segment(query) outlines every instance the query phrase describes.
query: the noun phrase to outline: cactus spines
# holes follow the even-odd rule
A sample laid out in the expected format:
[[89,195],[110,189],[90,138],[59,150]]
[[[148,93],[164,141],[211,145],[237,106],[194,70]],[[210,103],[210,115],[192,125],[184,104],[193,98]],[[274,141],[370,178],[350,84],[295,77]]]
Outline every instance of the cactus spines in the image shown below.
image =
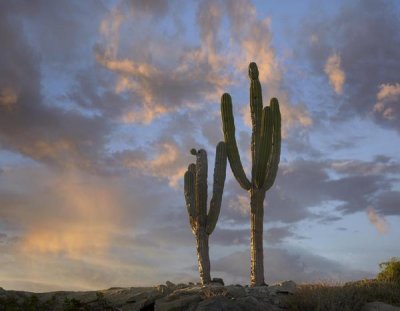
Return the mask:
[[281,139],[281,117],[277,98],[272,98],[269,106],[263,107],[262,93],[258,69],[256,64],[253,62],[249,64],[250,92],[250,108],[252,124],[251,151],[252,158],[251,183],[246,176],[240,158],[235,137],[235,129],[234,120],[232,112],[232,103],[230,95],[226,93],[222,95],[221,102],[221,107],[222,123],[228,158],[232,171],[236,179],[241,186],[250,193],[251,217],[251,271],[250,282],[252,286],[264,285],[263,246],[263,216],[264,212],[263,205],[266,191],[272,187],[276,177],[280,159]]
[[207,154],[205,150],[201,149],[197,151],[196,149],[191,149],[190,153],[196,156],[196,164],[190,164],[184,176],[184,194],[192,231],[196,238],[198,262],[200,277],[203,284],[211,283],[210,270],[210,265],[208,240],[216,225],[219,216],[226,174],[227,156],[225,142],[219,142],[216,148],[216,154],[214,172],[213,195],[210,204],[209,210],[207,215],[207,177],[208,167]]

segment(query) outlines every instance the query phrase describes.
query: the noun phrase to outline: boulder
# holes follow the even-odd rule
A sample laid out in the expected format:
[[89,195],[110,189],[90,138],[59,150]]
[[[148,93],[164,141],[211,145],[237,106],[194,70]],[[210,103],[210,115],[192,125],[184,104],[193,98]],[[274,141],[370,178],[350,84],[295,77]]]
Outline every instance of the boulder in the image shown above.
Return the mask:
[[222,285],[223,286],[224,286],[224,282],[222,278],[213,278],[211,282],[213,283],[217,283]]
[[166,285],[161,284],[157,286],[156,285],[156,290],[162,294],[165,295],[169,294],[172,291],[170,287],[169,289]]
[[204,300],[200,302],[195,310],[196,311],[222,311],[226,310],[233,311],[244,311],[241,307],[237,305],[236,301],[233,301],[226,297],[218,296],[220,297],[216,297],[209,299]]
[[165,295],[164,294],[157,291],[144,291],[136,294],[132,296],[126,300],[126,304],[128,304],[131,306],[131,310],[141,310],[147,307],[154,305],[156,300],[161,298]]
[[227,286],[225,287],[227,291],[226,296],[233,298],[238,298],[243,297],[247,295],[245,290],[243,287],[235,286],[230,285],[232,286]]
[[294,294],[297,289],[297,286],[295,282],[290,280],[291,281],[286,281],[279,283],[273,285],[268,287],[268,291],[272,294]]
[[178,311],[185,310],[192,311],[196,310],[197,305],[201,300],[201,299],[200,295],[196,294],[189,294],[191,295],[170,296],[157,300],[155,304],[155,311]]
[[196,311],[269,311],[273,311],[277,310],[274,306],[268,303],[259,300],[251,296],[242,297],[237,299],[227,297],[219,296],[215,297],[201,301],[197,306]]
[[210,285],[203,287],[202,290],[203,297],[207,298],[211,298],[219,296],[226,296],[228,291],[226,287],[222,286],[215,286]]

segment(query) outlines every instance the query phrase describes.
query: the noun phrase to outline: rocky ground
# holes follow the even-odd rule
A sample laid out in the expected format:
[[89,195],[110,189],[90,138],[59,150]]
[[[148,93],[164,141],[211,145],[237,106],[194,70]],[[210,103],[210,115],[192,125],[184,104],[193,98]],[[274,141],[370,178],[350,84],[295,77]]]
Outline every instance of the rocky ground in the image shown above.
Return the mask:
[[[296,284],[292,280],[269,286],[252,287],[237,285],[224,286],[222,279],[215,279],[212,284],[205,286],[198,284],[174,284],[168,281],[163,285],[151,287],[111,288],[106,290],[82,292],[61,292],[35,293],[16,291],[6,291],[0,287],[0,311],[29,310],[54,310],[73,311],[77,310],[146,311],[152,310],[161,311],[176,311],[180,310],[199,311],[215,311],[219,310],[244,311],[250,310],[255,311],[262,310],[273,311],[286,310],[283,303],[286,296],[294,294],[297,288]],[[373,303],[365,306],[363,311],[384,310],[396,311],[400,309],[387,305],[388,309],[378,303]]]
[[141,311],[155,310],[159,311],[186,310],[198,311],[203,310],[254,310],[283,310],[280,306],[280,297],[293,293],[296,288],[296,284],[290,281],[272,286],[250,287],[238,285],[232,285],[224,286],[222,280],[217,279],[212,284],[205,286],[198,284],[174,284],[167,281],[165,285],[160,285],[153,287],[133,288],[111,288],[106,290],[83,292],[62,292],[36,293],[0,290],[0,310],[36,310],[102,310]]

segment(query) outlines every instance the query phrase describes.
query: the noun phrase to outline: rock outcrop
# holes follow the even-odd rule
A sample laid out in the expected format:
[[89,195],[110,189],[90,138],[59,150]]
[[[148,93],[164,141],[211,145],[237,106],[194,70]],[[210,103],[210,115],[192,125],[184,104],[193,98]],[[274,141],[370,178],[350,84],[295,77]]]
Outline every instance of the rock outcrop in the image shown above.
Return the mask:
[[250,310],[268,310],[275,311],[284,310],[280,307],[281,297],[291,294],[296,290],[296,284],[291,281],[269,286],[252,287],[237,285],[225,285],[222,279],[213,279],[212,283],[205,286],[193,283],[185,284],[175,284],[169,281],[163,284],[152,287],[133,288],[112,288],[95,292],[59,292],[35,294],[26,292],[21,292],[0,290],[1,294],[0,303],[11,303],[15,305],[24,305],[28,302],[34,301],[36,305],[48,306],[52,304],[50,309],[42,310],[64,310],[67,305],[76,307],[76,310],[144,311],[174,311],[183,310],[196,311],[239,310],[243,311]]
[[[152,287],[132,287],[128,288],[114,287],[106,290],[82,292],[65,292],[35,293],[16,291],[7,291],[0,287],[0,310],[45,310],[60,311],[64,310],[123,311],[215,311],[222,311],[226,310],[233,311],[279,311],[288,310],[283,307],[285,298],[296,293],[298,288],[295,282],[287,281],[269,286],[252,287],[237,285],[223,285],[223,279],[214,279],[212,283],[205,286],[198,283],[176,284],[170,282]],[[400,307],[393,306],[380,302],[365,303],[362,311],[400,311]]]

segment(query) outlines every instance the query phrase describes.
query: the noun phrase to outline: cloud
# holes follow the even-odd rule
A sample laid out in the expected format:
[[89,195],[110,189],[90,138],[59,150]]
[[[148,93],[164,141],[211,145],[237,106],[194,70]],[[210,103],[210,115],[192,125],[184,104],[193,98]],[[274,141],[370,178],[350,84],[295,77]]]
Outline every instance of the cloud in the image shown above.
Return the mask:
[[388,84],[383,84],[379,86],[379,91],[377,95],[377,101],[374,107],[374,112],[381,114],[384,118],[390,120],[394,120],[397,116],[397,111],[400,101],[400,84],[397,83],[392,85]]
[[[325,14],[317,16],[314,14],[304,22],[304,37],[314,36],[319,39],[306,45],[301,41],[299,46],[305,47],[304,55],[309,61],[314,74],[323,75],[328,71],[335,90],[343,92],[343,97],[340,102],[335,101],[335,105],[338,109],[328,111],[329,115],[334,117],[335,122],[348,119],[354,116],[354,112],[363,118],[372,117],[379,125],[400,130],[400,123],[398,118],[393,118],[397,113],[396,99],[390,103],[377,98],[378,93],[384,94],[390,89],[395,90],[398,79],[400,51],[397,47],[400,43],[400,39],[396,31],[400,26],[400,21],[395,1],[385,1],[379,2],[367,0],[369,1],[354,1],[350,3],[343,3],[338,11],[330,17]],[[346,89],[341,88],[345,79]],[[344,71],[345,78],[341,76]],[[332,56],[332,50],[336,52]],[[325,62],[331,58],[331,62]],[[384,114],[387,108],[386,117]]]
[[[373,205],[383,215],[399,215],[396,205],[400,192],[396,191],[396,175],[400,169],[399,163],[390,158],[379,156],[370,161],[320,159],[312,160],[307,160],[299,158],[291,162],[282,162],[274,185],[267,193],[264,205],[265,209],[265,223],[281,222],[287,224],[295,223],[305,219],[326,223],[331,223],[339,220],[347,215],[366,210],[365,206]],[[241,224],[248,223],[250,203],[248,195],[242,190],[235,180],[228,180],[225,189],[221,217],[225,221]],[[333,208],[322,213],[313,212],[312,208],[318,206],[332,206]]]
[[327,75],[332,86],[334,90],[337,94],[342,94],[343,90],[343,86],[345,81],[345,74],[341,67],[341,62],[340,57],[338,54],[334,53],[327,59],[324,70]]
[[346,175],[353,175],[355,174],[363,176],[372,175],[384,175],[395,174],[400,173],[400,164],[389,157],[378,155],[371,161],[347,160],[333,160],[331,163],[331,167],[337,172]]
[[125,16],[118,7],[115,7],[111,10],[110,14],[103,19],[100,24],[99,29],[100,34],[108,41],[107,50],[105,51],[107,55],[110,55],[115,57],[118,51],[120,40],[120,29],[121,25],[125,18]]
[[399,211],[398,206],[400,198],[400,191],[392,190],[386,190],[388,191],[383,191],[377,196],[373,202],[373,205],[377,211],[381,214],[389,216],[390,215],[399,215]]
[[186,156],[182,154],[180,146],[171,141],[162,141],[157,145],[155,147],[155,156],[148,158],[148,154],[142,151],[136,150],[126,150],[115,154],[115,158],[122,163],[123,167],[141,170],[144,174],[147,174],[168,180],[171,187],[177,187],[179,182],[183,177],[188,165],[188,151]]
[[374,208],[370,206],[370,207],[367,208],[367,213],[369,221],[375,226],[377,230],[380,234],[384,234],[388,232],[389,227],[387,222],[385,218],[382,216],[377,214]]
[[274,227],[267,229],[265,233],[265,237],[268,243],[274,245],[282,243],[285,239],[291,237],[297,239],[301,239],[305,238],[294,233],[289,226],[284,226],[280,227]]
[[[170,43],[173,38],[167,38],[155,28],[151,30],[153,39],[149,40],[149,35],[138,40],[133,48],[146,47],[146,55],[154,55],[154,57],[123,57],[119,57],[117,42],[118,32],[115,28],[122,26],[120,14],[115,14],[107,19],[118,20],[114,22],[104,22],[101,31],[104,36],[104,42],[98,44],[95,50],[96,58],[99,63],[116,75],[115,92],[127,94],[135,100],[133,108],[122,116],[123,122],[140,122],[149,123],[155,118],[171,112],[176,112],[178,108],[195,106],[203,99],[217,101],[225,88],[231,81],[226,73],[226,62],[216,51],[215,35],[200,28],[202,42],[199,47],[192,47],[179,40],[179,34],[173,40],[178,41],[182,48],[178,46],[171,47]],[[126,15],[123,21],[123,25],[136,25],[142,23],[148,26],[152,25],[153,21],[139,20],[132,15]],[[198,21],[202,25],[202,16],[199,12]],[[217,21],[220,17],[216,16],[212,20]],[[210,3],[210,7],[203,5],[206,9],[212,9]]]
[[[221,94],[227,91],[230,86],[236,84],[247,76],[247,66],[250,61],[255,61],[259,64],[262,83],[267,83],[268,93],[281,99],[282,113],[286,121],[284,125],[284,133],[295,124],[306,127],[313,123],[304,105],[291,105],[287,94],[282,87],[282,72],[271,44],[270,18],[258,19],[253,4],[249,3],[201,1],[196,12],[196,21],[199,27],[200,45],[194,46],[182,40],[182,32],[173,33],[174,38],[169,40],[155,28],[150,28],[151,35],[144,37],[137,33],[135,44],[130,46],[131,53],[127,54],[127,50],[121,51],[120,37],[122,33],[122,28],[135,24],[145,27],[152,22],[146,19],[138,19],[133,15],[122,13],[120,7],[118,13],[112,12],[104,19],[101,29],[103,40],[94,48],[97,62],[116,75],[115,92],[131,98],[134,106],[124,113],[120,120],[129,123],[143,122],[148,124],[157,118],[184,108],[197,109],[204,106],[204,102],[219,102]],[[230,21],[228,32],[222,32],[222,21],[226,16]],[[229,35],[232,40],[232,48],[223,44]],[[170,51],[170,40],[176,41],[177,47]],[[241,76],[232,73],[232,63]],[[147,47],[146,53],[141,53],[137,49]],[[178,30],[178,24],[173,21]],[[174,6],[175,11],[180,9]],[[128,55],[123,58],[121,54]],[[154,37],[150,41],[149,36]]]
[[3,106],[3,108],[9,111],[13,110],[17,101],[17,93],[11,88],[4,88],[4,89],[0,91],[0,106]]
[[[77,170],[62,172],[58,169],[51,169],[40,166],[11,168],[0,175],[0,233],[0,263],[3,268],[0,274],[4,287],[15,289],[32,289],[36,291],[54,289],[96,289],[114,286],[131,286],[133,279],[135,285],[151,285],[173,278],[177,271],[183,270],[176,261],[177,254],[185,262],[196,262],[194,240],[190,229],[182,193],[169,190],[165,184],[139,174],[109,177],[98,176]],[[162,266],[159,261],[160,250],[163,254]]]
[[229,208],[234,211],[238,211],[240,214],[245,215],[249,215],[250,211],[250,200],[248,196],[246,195],[236,195],[230,200],[229,201]]
[[[271,21],[270,17],[266,17],[262,20],[258,19],[256,9],[250,1],[231,1],[226,3],[228,16],[232,25],[231,32],[231,39],[236,42],[240,48],[240,52],[234,56],[235,62],[235,67],[242,77],[248,77],[248,64],[251,62],[256,62],[258,66],[260,74],[260,80],[264,88],[264,105],[269,104],[269,97],[276,97],[279,99],[282,117],[286,121],[282,123],[283,137],[287,137],[289,129],[297,126],[309,128],[313,123],[311,116],[305,106],[300,104],[293,105],[287,91],[284,86],[283,68],[277,59],[276,52],[272,45],[272,40]],[[241,111],[244,112],[245,124],[249,125],[249,105]]]
[[99,117],[88,117],[73,111],[69,111],[58,107],[52,103],[48,103],[42,92],[41,58],[30,44],[26,34],[24,33],[21,20],[10,17],[12,10],[0,9],[0,26],[2,30],[0,34],[0,39],[8,48],[0,51],[0,90],[1,94],[0,117],[0,141],[2,147],[22,154],[35,160],[62,167],[75,165],[89,170],[93,169],[102,149],[105,137],[109,129],[107,122]]
[[148,1],[138,0],[127,0],[124,2],[130,6],[130,7],[132,11],[131,11],[135,16],[140,17],[142,13],[146,14],[151,15],[155,17],[161,17],[167,13],[169,7],[167,2],[160,0],[152,0]]
[[[107,250],[115,227],[119,221],[119,206],[120,206],[118,190],[110,186],[102,179],[83,175],[77,171],[71,171],[60,174],[44,170],[28,169],[6,171],[4,178],[18,185],[19,193],[4,190],[2,185],[2,204],[3,208],[0,214],[1,219],[12,224],[17,228],[22,227],[23,236],[19,238],[18,246],[23,253],[64,255],[68,257],[79,257],[85,254],[103,254]],[[32,185],[21,180],[28,177],[35,179],[39,178],[46,180]]]
[[[265,274],[267,283],[271,284],[285,280],[292,280],[298,283],[323,282],[335,283],[364,278],[368,277],[372,277],[371,273],[349,268],[338,262],[327,259],[322,256],[315,255],[308,251],[300,249],[266,248],[264,258]],[[250,251],[237,251],[213,262],[212,266],[212,270],[221,275],[227,283],[238,283],[245,284],[249,282],[250,270]]]

